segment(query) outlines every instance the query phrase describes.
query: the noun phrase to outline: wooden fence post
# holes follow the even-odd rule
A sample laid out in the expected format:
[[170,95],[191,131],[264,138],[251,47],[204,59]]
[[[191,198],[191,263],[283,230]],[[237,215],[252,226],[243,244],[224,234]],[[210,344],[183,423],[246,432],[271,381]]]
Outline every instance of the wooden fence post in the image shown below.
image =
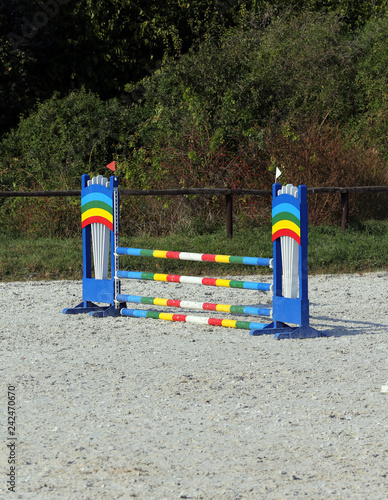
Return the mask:
[[349,191],[347,190],[343,192],[341,192],[341,199],[342,215],[341,228],[344,232],[347,229],[349,220]]
[[227,194],[225,198],[226,200],[226,232],[227,238],[232,238],[233,236],[233,195],[231,194]]

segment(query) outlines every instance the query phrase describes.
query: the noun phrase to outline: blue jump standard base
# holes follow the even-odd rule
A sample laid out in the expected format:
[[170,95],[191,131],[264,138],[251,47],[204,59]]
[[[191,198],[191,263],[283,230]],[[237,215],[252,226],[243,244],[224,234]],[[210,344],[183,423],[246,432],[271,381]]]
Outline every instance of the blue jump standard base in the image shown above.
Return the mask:
[[[259,330],[250,330],[250,336],[258,336],[266,334],[274,334],[274,339],[278,340],[287,339],[301,339],[312,338],[325,337],[329,336],[327,332],[321,332],[317,330],[309,325],[304,325],[293,327],[287,324],[282,322],[274,322]],[[276,327],[275,323],[277,323]]]
[[[307,268],[308,227],[307,200],[307,186],[298,186],[298,198],[285,194],[277,195],[282,186],[276,182],[273,186],[273,196],[272,209],[276,208],[277,212],[290,210],[294,214],[300,214],[299,274],[299,298],[287,298],[282,295],[282,272],[281,239],[275,236],[273,243],[273,287],[272,310],[273,321],[261,329],[250,330],[250,336],[257,336],[267,334],[273,334],[276,340],[327,337],[329,332],[320,332],[309,325],[308,277]],[[121,316],[121,309],[126,308],[126,303],[116,301],[120,294],[120,287],[117,250],[118,246],[119,223],[118,192],[118,177],[110,177],[110,188],[94,185],[87,185],[90,176],[84,175],[82,179],[82,188],[81,199],[93,193],[102,194],[110,199],[114,208],[114,229],[111,233],[110,247],[111,273],[112,278],[99,280],[92,277],[91,229],[90,224],[83,228],[83,301],[73,308],[67,308],[63,309],[63,314],[75,314],[86,313],[94,317]],[[100,303],[109,305],[99,305],[95,302]]]
[[66,308],[62,310],[63,314],[76,314],[87,313],[91,316],[98,317],[121,316],[121,309],[125,307],[124,303],[120,304],[118,310],[113,306],[99,306],[94,303],[90,301],[84,301],[79,304],[73,308]]

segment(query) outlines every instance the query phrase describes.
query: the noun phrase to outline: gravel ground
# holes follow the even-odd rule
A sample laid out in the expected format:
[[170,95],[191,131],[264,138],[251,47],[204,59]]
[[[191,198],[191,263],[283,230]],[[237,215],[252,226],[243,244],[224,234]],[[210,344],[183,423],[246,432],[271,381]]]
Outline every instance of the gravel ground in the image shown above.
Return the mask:
[[[388,470],[387,395],[380,392],[388,377],[387,355],[388,319],[387,310],[388,272],[366,274],[310,276],[311,323],[318,329],[332,331],[328,338],[275,341],[272,336],[250,337],[248,331],[123,317],[98,319],[85,315],[62,315],[62,308],[76,305],[81,299],[80,281],[1,283],[1,347],[0,376],[3,383],[0,412],[2,435],[0,497],[46,499],[180,499],[252,499],[325,498],[386,499],[388,495]],[[258,292],[225,289],[163,283],[126,282],[122,293],[229,303],[256,303]],[[6,492],[9,453],[7,427],[7,384],[16,387],[16,493]],[[270,294],[263,294],[262,302],[269,302]]]

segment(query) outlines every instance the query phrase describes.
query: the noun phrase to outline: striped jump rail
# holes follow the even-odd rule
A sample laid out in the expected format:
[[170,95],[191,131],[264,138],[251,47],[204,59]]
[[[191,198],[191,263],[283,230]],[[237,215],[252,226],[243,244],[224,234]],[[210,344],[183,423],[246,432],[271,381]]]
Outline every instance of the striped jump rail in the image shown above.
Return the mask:
[[201,325],[219,326],[239,329],[254,330],[259,330],[263,329],[268,325],[264,323],[222,319],[202,317],[198,316],[177,314],[166,313],[158,311],[142,310],[124,308],[120,310],[121,315],[138,318],[149,318],[169,321],[191,323]]
[[228,287],[233,288],[267,291],[272,291],[272,284],[255,282],[232,280],[213,278],[205,278],[189,276],[175,275],[141,272],[136,272],[119,270],[117,273],[117,278],[128,279],[133,279],[157,281],[191,284],[196,284],[210,286]]
[[154,250],[133,248],[118,247],[116,250],[116,255],[126,255],[142,257],[147,257],[182,260],[189,261],[196,261],[238,264],[257,266],[263,266],[272,268],[273,262],[273,258],[263,258],[251,257],[237,256],[200,253]]
[[125,302],[169,307],[201,310],[208,311],[214,311],[226,313],[251,315],[260,316],[271,316],[272,312],[271,308],[260,308],[252,306],[229,305],[213,303],[205,303],[189,301],[171,299],[152,297],[148,297],[133,295],[127,295],[119,294],[116,299],[120,302]]

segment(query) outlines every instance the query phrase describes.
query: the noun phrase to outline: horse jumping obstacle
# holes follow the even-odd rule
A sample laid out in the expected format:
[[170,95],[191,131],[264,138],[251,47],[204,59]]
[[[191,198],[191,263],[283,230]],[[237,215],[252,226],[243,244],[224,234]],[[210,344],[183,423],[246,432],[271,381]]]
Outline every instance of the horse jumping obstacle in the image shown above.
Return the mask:
[[[326,335],[309,326],[308,278],[307,273],[308,220],[307,207],[307,188],[303,185],[296,188],[290,185],[282,188],[278,183],[273,184],[272,224],[273,258],[263,258],[126,248],[119,247],[119,194],[117,177],[112,176],[109,182],[101,176],[90,180],[88,175],[83,175],[81,198],[83,238],[83,301],[75,307],[63,309],[64,314],[88,313],[95,317],[122,316],[149,318],[226,327],[248,329],[251,335],[274,334],[276,339],[291,338],[313,338]],[[197,302],[121,294],[121,279],[148,280],[196,284],[264,291],[272,291],[272,308]],[[158,258],[226,263],[235,263],[273,268],[273,284],[223,279],[126,271],[118,269],[120,255],[127,255]],[[159,311],[127,308],[126,303],[146,304],[170,307],[272,317],[272,323],[267,323],[212,318],[183,314],[173,314]],[[111,277],[108,279],[108,269],[109,243],[110,249]],[[92,240],[95,273],[92,277]],[[104,303],[108,306],[97,306],[95,302]]]

